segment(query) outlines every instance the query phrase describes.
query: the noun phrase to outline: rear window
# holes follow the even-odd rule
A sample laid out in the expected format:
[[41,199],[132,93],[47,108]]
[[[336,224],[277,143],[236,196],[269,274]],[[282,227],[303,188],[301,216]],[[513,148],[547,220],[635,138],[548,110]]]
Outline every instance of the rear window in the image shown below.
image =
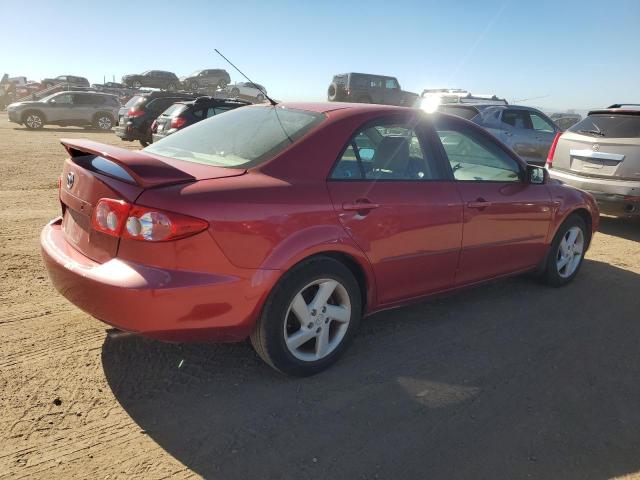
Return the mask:
[[125,105],[125,107],[130,108],[136,105],[140,102],[140,100],[144,99],[144,97],[140,95],[136,95],[129,99]]
[[183,104],[173,104],[162,113],[163,116],[169,116],[171,117],[178,116],[186,110],[187,106]]
[[470,120],[476,116],[479,113],[477,109],[473,108],[456,106],[440,106],[438,110],[442,112],[464,118]]
[[144,151],[171,158],[215,166],[248,168],[269,160],[295,142],[321,122],[326,117],[318,113],[279,107],[256,107],[240,108],[210,118],[197,123],[145,148]]
[[580,134],[597,137],[616,138],[640,138],[640,115],[619,115],[595,114],[587,117],[569,128],[568,131]]

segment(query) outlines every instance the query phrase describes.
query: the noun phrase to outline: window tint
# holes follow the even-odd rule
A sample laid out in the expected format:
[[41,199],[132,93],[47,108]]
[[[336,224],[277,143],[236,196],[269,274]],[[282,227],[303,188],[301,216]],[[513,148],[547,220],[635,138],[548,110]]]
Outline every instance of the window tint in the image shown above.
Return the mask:
[[217,115],[218,115],[227,111],[231,109],[228,107],[209,107],[206,112],[206,118],[211,117]]
[[529,129],[531,128],[529,115],[527,111],[521,110],[504,110],[501,121],[515,128],[524,129]]
[[615,138],[640,138],[640,116],[636,115],[594,114],[587,117],[569,128],[568,131],[596,137]]
[[96,95],[84,94],[74,94],[74,104],[83,105],[98,105],[103,104],[103,97]]
[[532,124],[533,129],[537,131],[553,133],[555,130],[554,126],[545,119],[536,113],[530,112],[530,116]]
[[436,130],[451,166],[455,179],[461,181],[487,181],[516,182],[520,181],[520,165],[495,143],[488,138],[463,126],[447,122],[439,121],[436,124]]
[[385,82],[385,88],[390,89],[396,89],[398,88],[398,84],[396,80],[394,79],[386,79]]
[[438,171],[435,156],[427,154],[413,126],[405,124],[383,124],[366,127],[353,136],[334,168],[331,178],[341,180],[403,180],[407,181],[434,180],[442,178]]
[[452,106],[442,106],[438,108],[441,112],[458,116],[469,120],[475,117],[479,113],[478,110],[472,107]]
[[192,162],[225,167],[242,167],[246,168],[257,165],[272,158],[321,123],[325,116],[321,114],[306,111],[277,107],[265,106],[263,107],[239,108],[222,115],[217,115],[199,122],[147,147],[145,151],[164,156]]

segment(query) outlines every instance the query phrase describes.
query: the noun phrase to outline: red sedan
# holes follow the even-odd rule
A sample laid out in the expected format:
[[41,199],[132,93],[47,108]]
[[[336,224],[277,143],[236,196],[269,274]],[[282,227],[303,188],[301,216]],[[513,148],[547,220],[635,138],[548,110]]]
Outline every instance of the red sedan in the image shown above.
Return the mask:
[[575,278],[598,222],[598,208],[589,194],[548,180],[546,170],[528,165],[492,136],[465,119],[398,107],[331,103],[247,107],[210,118],[137,152],[83,140],[62,140],[70,155],[63,168],[60,190],[62,215],[45,227],[40,238],[45,262],[56,288],[76,306],[116,328],[158,339],[176,341],[240,341],[249,337],[260,356],[277,370],[294,375],[310,375],[327,367],[346,349],[364,315],[503,276],[535,270],[549,285],[561,286]]

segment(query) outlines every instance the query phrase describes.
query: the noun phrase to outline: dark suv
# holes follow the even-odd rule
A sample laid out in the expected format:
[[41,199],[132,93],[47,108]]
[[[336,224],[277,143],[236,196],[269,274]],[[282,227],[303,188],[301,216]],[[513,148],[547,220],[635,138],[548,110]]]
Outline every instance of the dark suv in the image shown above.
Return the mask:
[[418,94],[401,90],[398,80],[394,77],[370,74],[358,73],[347,73],[334,76],[331,84],[328,89],[328,101],[345,102],[370,103],[403,106],[412,106],[418,97]]
[[53,78],[43,79],[41,83],[43,88],[47,88],[51,87],[55,85],[61,85],[75,87],[89,87],[90,85],[88,80],[84,77],[69,75],[63,75]]
[[180,86],[180,82],[175,73],[166,71],[152,70],[137,74],[124,75],[122,78],[122,83],[129,87],[138,89],[144,87],[164,89],[172,91],[178,89]]
[[231,110],[251,104],[252,103],[240,100],[222,99],[217,99],[212,97],[204,96],[192,101],[183,101],[175,103],[161,114],[152,125],[153,142],[155,142],[179,130],[205,119],[225,112]]
[[115,134],[125,141],[130,141],[139,140],[142,146],[146,146],[153,141],[151,130],[151,125],[154,120],[173,103],[184,100],[195,100],[195,95],[188,93],[162,92],[156,91],[133,96],[119,111],[118,116],[118,125],[115,129]]
[[197,71],[186,77],[180,79],[184,88],[195,91],[201,88],[225,89],[230,82],[230,75],[225,69],[206,69]]

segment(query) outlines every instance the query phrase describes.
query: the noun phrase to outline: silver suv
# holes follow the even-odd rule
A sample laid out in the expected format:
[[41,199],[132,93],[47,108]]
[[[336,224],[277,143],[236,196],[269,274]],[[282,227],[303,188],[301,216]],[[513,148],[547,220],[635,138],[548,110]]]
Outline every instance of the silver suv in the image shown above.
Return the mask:
[[616,104],[602,110],[590,111],[587,117],[574,125],[558,137],[549,154],[547,165],[551,178],[589,192],[594,196],[599,204],[601,212],[616,215],[640,215],[640,105],[630,105]]
[[9,121],[24,125],[29,129],[39,129],[48,124],[64,126],[92,126],[101,130],[110,130],[114,125],[120,105],[119,99],[114,95],[95,92],[66,91],[52,94],[40,100],[19,102],[11,104],[7,107]]
[[548,153],[556,135],[561,130],[554,122],[542,112],[532,107],[514,105],[500,104],[490,104],[492,99],[488,99],[486,104],[472,104],[460,103],[444,104],[439,107],[439,111],[463,117],[483,127],[515,151],[528,163],[544,167]]

